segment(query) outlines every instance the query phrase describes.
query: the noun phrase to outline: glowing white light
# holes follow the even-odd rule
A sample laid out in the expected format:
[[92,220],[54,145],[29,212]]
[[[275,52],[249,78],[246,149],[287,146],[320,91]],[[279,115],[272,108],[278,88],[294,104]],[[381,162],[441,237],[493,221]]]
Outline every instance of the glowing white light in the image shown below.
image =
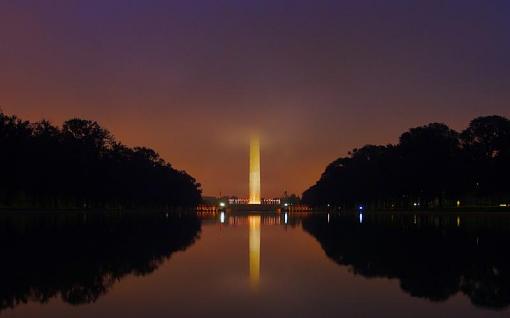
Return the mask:
[[287,224],[288,222],[288,215],[286,212],[284,215],[284,223]]
[[417,204],[416,202],[412,204],[414,205],[412,206],[415,206],[416,208]]
[[360,205],[358,209],[361,210],[363,210],[363,206]]
[[220,222],[223,223],[225,222],[225,214],[226,213],[222,212],[220,214]]
[[327,222],[330,223],[330,215],[328,212],[327,217]]
[[284,206],[287,207],[288,207],[288,203],[285,203]]
[[224,202],[220,202],[219,206],[220,204],[220,207],[225,207],[225,203]]
[[360,224],[363,223],[363,215],[361,212],[359,215],[359,222]]

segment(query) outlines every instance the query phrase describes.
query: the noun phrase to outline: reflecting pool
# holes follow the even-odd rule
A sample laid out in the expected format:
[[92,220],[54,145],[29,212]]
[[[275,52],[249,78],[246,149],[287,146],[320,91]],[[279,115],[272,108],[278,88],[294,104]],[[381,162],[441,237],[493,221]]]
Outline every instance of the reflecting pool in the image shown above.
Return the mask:
[[503,214],[401,213],[226,213],[106,213],[75,212],[71,213],[42,213],[4,214],[0,216],[0,317],[227,317],[232,316],[255,317],[307,317],[507,317],[510,313],[510,258],[507,251],[510,241],[510,217]]

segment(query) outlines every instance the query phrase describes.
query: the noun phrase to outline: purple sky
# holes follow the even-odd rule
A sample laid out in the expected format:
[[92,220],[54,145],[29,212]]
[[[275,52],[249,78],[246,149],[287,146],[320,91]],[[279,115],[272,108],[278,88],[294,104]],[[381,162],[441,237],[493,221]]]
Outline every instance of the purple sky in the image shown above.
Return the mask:
[[235,194],[246,197],[248,186],[248,134],[255,129],[262,135],[262,192],[265,197],[280,195],[285,190],[299,194],[318,179],[326,164],[353,148],[368,143],[383,144],[397,141],[399,134],[411,127],[439,120],[460,131],[473,117],[490,114],[510,115],[510,0],[410,1],[406,0],[288,1],[220,1],[35,0],[17,1],[0,1],[0,106],[4,112],[32,120],[47,118],[59,125],[64,119],[76,116],[97,120],[127,145],[146,145],[154,148],[177,168],[186,170],[202,183],[205,194]]

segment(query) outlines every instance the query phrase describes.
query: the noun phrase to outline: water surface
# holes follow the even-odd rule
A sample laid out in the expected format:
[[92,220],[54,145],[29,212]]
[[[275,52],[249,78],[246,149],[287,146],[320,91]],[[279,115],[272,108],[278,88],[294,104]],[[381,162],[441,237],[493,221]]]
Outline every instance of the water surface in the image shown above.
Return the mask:
[[155,213],[83,213],[0,216],[0,250],[2,257],[0,268],[0,315],[6,317],[162,317],[234,316],[255,317],[267,316],[354,317],[429,317],[433,316],[502,317],[510,314],[510,259],[507,251],[510,241],[510,218],[503,215],[482,215],[389,213],[344,215],[336,213],[304,214],[269,213],[259,214],[212,213],[199,215]]

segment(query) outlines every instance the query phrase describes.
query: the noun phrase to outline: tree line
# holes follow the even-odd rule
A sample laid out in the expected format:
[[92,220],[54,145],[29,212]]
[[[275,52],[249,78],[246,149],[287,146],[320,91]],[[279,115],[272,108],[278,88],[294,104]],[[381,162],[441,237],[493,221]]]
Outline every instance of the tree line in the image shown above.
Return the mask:
[[411,129],[401,135],[398,144],[380,145],[366,145],[361,148],[352,150],[347,157],[341,157],[329,164],[317,182],[303,193],[303,201],[307,204],[315,206],[339,206],[349,208],[360,206],[371,208],[397,208],[420,207],[424,208],[439,207],[495,205],[510,202],[510,119],[495,115],[475,118],[464,131],[458,132],[441,123],[433,123]]
[[0,207],[47,208],[133,208],[146,207],[161,208],[196,205],[201,199],[201,191],[200,184],[184,171],[176,170],[155,151],[145,147],[129,147],[116,140],[110,132],[94,121],[75,118],[65,121],[61,127],[54,126],[48,121],[30,122],[13,115],[7,115],[0,111]]

